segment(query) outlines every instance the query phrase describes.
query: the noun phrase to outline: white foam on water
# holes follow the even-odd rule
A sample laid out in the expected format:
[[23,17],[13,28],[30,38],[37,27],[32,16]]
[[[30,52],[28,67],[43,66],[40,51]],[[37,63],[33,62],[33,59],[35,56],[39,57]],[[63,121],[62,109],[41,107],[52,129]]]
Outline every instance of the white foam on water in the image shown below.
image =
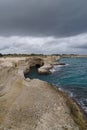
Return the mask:
[[[75,94],[69,91],[65,90],[65,92],[67,92],[72,99],[73,97],[76,101],[87,114],[87,107],[84,103],[84,99],[83,101],[82,99],[80,100],[76,98],[75,99]],[[87,99],[85,99],[86,103],[87,101]]]
[[71,96],[69,97],[74,97],[73,93],[71,91],[69,95]]
[[65,64],[67,65],[54,65],[54,66],[51,70],[50,68],[50,72],[54,73],[55,71],[59,71],[62,67],[67,66],[69,66],[69,64]]
[[65,66],[69,66],[71,64],[65,64],[67,65],[63,65]]
[[65,91],[63,89],[59,87],[58,89],[61,91]]
[[56,65],[50,70],[53,74],[53,72],[58,71],[61,69],[62,65]]
[[55,68],[53,68],[49,70],[51,71],[49,72],[53,72],[52,73],[56,71]]
[[74,98],[75,97],[74,93],[70,91],[65,89],[65,91],[70,97]]
[[[84,103],[83,100],[79,100],[81,101],[77,100],[78,103],[87,114],[87,105],[86,107]],[[87,101],[87,99],[84,100]]]

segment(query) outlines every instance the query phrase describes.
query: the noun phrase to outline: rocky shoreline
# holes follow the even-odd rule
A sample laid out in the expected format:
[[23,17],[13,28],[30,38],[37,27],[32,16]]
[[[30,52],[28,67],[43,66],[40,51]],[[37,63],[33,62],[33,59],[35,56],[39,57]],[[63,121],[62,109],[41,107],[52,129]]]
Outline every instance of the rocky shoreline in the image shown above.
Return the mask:
[[41,56],[42,57],[33,56],[35,57],[25,57],[4,58],[0,58],[0,130],[51,130],[87,130],[87,118],[79,106],[66,94],[58,89],[54,86],[51,85],[46,82],[36,79],[30,80],[32,79],[25,79],[24,74],[29,72],[31,68],[31,67],[39,65],[40,67],[38,70],[39,73],[48,73],[50,68],[55,64],[55,60],[61,58],[58,56],[49,56],[45,57]]

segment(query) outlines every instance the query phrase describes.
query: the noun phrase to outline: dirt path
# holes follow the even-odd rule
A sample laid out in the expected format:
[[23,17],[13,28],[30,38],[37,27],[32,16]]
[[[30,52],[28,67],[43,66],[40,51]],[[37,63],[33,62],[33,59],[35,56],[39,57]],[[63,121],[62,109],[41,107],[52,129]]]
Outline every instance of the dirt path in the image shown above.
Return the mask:
[[[24,81],[22,91],[20,88],[20,91],[21,93],[15,96],[15,101],[14,99],[12,103],[10,100],[11,103],[8,109],[5,119],[2,123],[1,128],[0,130],[39,130],[79,130],[79,128],[73,120],[73,119],[70,114],[70,111],[66,104],[66,99],[63,98],[58,92],[45,82],[38,80],[33,80],[29,82]],[[7,101],[7,106],[11,97],[13,100],[14,94],[15,93],[14,91],[13,96],[11,95],[10,94],[10,90],[7,96],[6,95]],[[18,88],[17,92],[19,90],[19,86]],[[17,87],[17,84],[16,85]]]

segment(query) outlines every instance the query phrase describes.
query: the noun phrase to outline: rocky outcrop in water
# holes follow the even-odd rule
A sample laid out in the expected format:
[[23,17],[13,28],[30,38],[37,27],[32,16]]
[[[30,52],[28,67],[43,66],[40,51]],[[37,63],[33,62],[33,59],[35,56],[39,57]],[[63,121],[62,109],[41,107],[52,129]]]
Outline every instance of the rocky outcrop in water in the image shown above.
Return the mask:
[[44,65],[38,69],[38,73],[41,74],[50,74],[51,73],[50,70],[51,69],[53,68],[53,65],[47,64],[45,65]]
[[44,61],[43,67],[42,65],[38,70],[38,73],[41,74],[50,74],[52,72],[50,70],[52,69],[56,62],[56,65],[59,63],[54,61],[61,59],[60,58],[59,56],[49,56],[43,59]]

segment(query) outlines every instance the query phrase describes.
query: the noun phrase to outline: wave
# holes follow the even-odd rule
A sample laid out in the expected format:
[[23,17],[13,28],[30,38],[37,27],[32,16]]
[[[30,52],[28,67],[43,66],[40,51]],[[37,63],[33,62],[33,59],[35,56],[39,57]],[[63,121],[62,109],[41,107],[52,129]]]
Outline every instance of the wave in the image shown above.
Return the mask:
[[79,100],[77,99],[78,104],[82,107],[85,112],[87,113],[87,99],[83,99]]
[[64,91],[72,98],[80,105],[83,110],[87,113],[87,98],[83,98],[81,99],[80,97],[80,99],[76,96],[79,96],[69,90],[64,89],[63,91]]
[[77,97],[79,96],[74,93],[68,90],[65,90],[66,94],[67,92],[68,94],[71,98],[75,99],[77,103],[81,106],[83,110],[87,113],[87,98],[80,98],[80,99]]
[[69,64],[64,64],[66,65],[54,65],[54,66],[51,70],[50,68],[50,72],[54,73],[55,71],[59,71],[62,67],[67,66],[69,66]]

